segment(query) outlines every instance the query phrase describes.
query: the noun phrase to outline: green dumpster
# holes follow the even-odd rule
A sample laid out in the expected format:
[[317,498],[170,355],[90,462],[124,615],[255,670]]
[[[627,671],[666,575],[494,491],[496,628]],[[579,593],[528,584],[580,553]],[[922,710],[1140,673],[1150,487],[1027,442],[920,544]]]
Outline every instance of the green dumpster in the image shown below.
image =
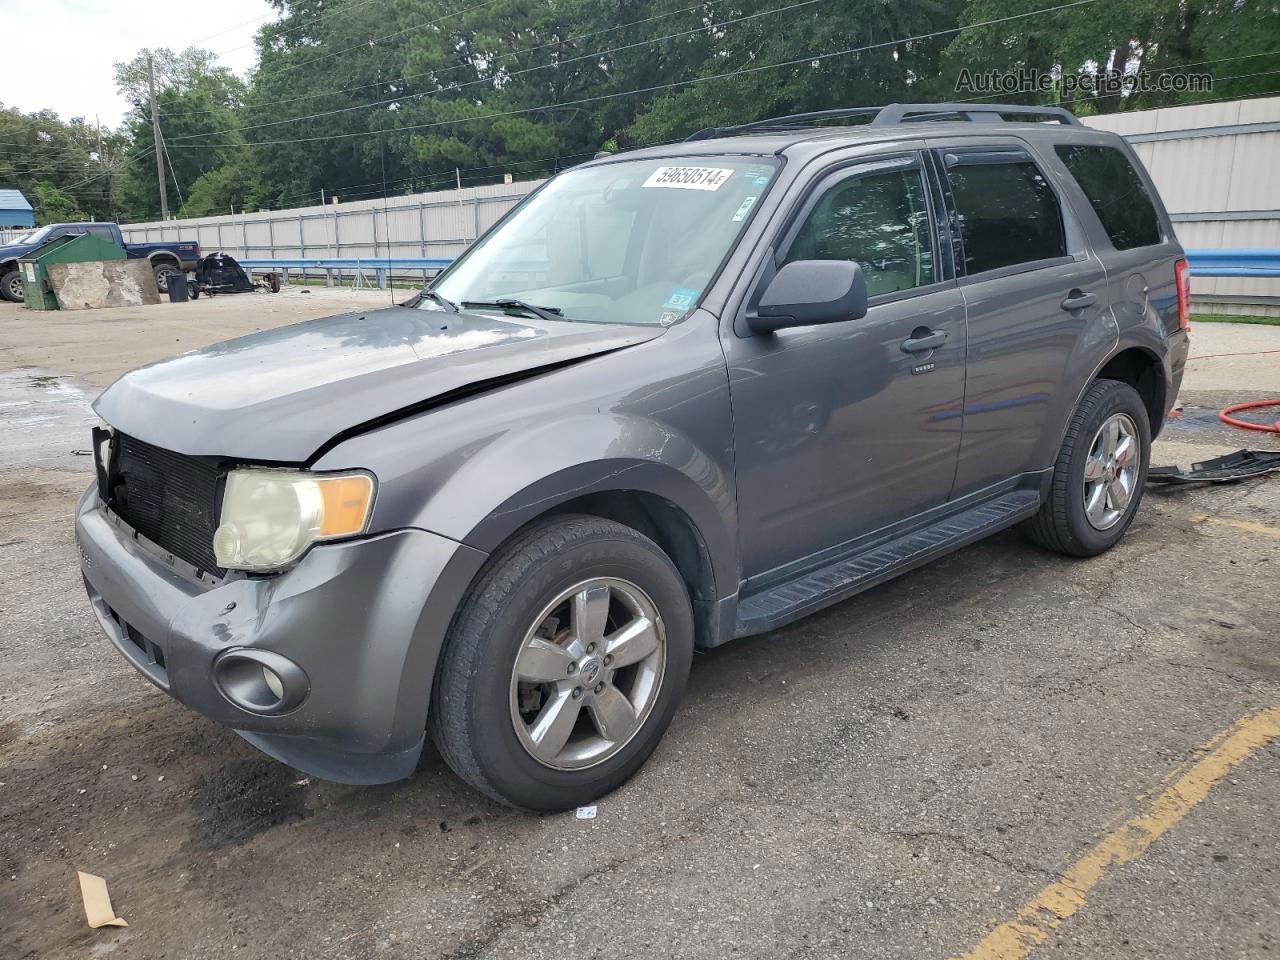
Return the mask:
[[24,288],[24,304],[28,309],[41,310],[58,310],[58,303],[51,284],[47,268],[50,264],[128,259],[123,248],[101,237],[90,234],[81,234],[73,236],[63,236],[51,241],[18,261]]

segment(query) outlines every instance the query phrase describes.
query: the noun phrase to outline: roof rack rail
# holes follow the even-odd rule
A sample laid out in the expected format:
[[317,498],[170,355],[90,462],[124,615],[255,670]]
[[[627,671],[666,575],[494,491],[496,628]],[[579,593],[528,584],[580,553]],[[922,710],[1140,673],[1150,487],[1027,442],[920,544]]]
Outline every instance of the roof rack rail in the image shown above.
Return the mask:
[[871,123],[878,126],[945,119],[957,119],[974,122],[998,123],[1003,122],[1006,115],[1039,116],[1055,120],[1065,125],[1080,125],[1080,121],[1069,111],[1061,107],[1003,104],[945,103],[917,104],[897,104],[888,105],[881,109]]
[[800,113],[765,119],[735,126],[704,128],[685,138],[687,142],[763,130],[783,128],[821,120],[863,116],[874,118],[882,111],[882,107],[871,106],[842,108],[811,112]]
[[949,120],[960,120],[983,123],[1003,123],[1005,115],[1023,115],[1042,116],[1068,125],[1080,125],[1078,119],[1064,108],[1021,105],[956,103],[895,104],[878,107],[851,107],[786,115],[733,126],[704,128],[685,138],[686,142],[750,133],[783,129],[830,119],[868,117],[872,126],[884,126],[914,122]]

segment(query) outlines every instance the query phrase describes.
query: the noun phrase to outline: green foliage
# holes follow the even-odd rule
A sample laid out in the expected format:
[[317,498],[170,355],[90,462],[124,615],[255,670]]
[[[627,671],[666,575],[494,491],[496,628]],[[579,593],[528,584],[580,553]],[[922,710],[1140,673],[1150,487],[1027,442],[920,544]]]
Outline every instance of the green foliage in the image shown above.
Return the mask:
[[90,219],[79,202],[70,195],[51,183],[43,181],[35,181],[32,185],[32,195],[29,199],[33,206],[38,224],[66,222],[77,222]]
[[[170,215],[185,213],[183,191],[194,186],[201,177],[240,157],[236,148],[214,147],[210,143],[239,142],[240,110],[248,93],[244,82],[227,69],[214,66],[215,56],[210,52],[192,48],[178,54],[166,49],[151,51],[156,66],[157,100],[166,155],[165,170]],[[117,89],[135,105],[123,124],[136,160],[127,165],[118,179],[117,199],[122,215],[130,220],[145,220],[159,217],[159,192],[154,163],[154,144],[147,83],[147,50],[130,62],[116,64]],[[208,197],[207,186],[201,196]]]
[[[100,177],[103,172],[111,169],[112,160],[125,152],[126,139],[121,135],[104,132],[100,154],[97,130],[78,117],[64,123],[54,112],[46,110],[25,114],[14,108],[0,108],[0,186],[21,190],[35,209],[38,224],[85,218],[110,219],[114,213],[110,197],[111,177]],[[75,216],[63,215],[71,210]]]

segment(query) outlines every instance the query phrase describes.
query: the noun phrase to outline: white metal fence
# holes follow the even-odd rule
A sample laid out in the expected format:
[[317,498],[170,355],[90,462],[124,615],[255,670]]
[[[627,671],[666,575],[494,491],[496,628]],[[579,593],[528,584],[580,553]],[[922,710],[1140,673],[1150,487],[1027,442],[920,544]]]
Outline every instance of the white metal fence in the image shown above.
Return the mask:
[[454,257],[542,181],[525,181],[379,199],[337,203],[292,209],[122,225],[126,242],[196,240],[204,253],[222,251],[240,259],[361,258],[409,258]]

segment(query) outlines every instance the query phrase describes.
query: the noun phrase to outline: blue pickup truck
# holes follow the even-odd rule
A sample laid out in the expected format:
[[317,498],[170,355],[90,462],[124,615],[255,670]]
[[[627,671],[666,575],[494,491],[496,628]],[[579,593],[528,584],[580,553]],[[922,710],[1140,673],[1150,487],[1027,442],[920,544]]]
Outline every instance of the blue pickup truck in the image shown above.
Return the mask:
[[24,296],[18,261],[49,241],[65,235],[92,233],[123,247],[130,259],[146,259],[151,262],[159,290],[166,293],[170,276],[179,275],[194,269],[200,257],[199,243],[190,241],[180,241],[149,243],[125,243],[119,224],[103,222],[50,224],[20,237],[15,241],[0,247],[0,297],[11,302],[23,302]]

